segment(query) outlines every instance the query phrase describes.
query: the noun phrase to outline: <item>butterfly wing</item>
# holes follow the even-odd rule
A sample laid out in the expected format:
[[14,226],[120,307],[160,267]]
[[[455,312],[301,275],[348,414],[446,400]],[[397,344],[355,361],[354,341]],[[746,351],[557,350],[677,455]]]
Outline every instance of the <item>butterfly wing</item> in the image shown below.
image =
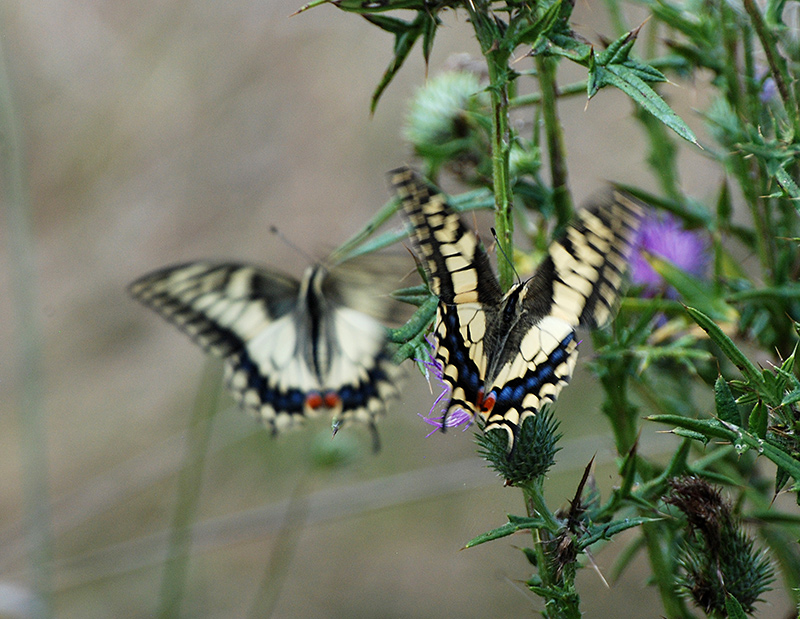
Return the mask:
[[501,429],[507,432],[511,451],[520,426],[526,418],[537,413],[545,404],[553,402],[572,376],[578,354],[575,330],[579,325],[591,328],[600,327],[609,321],[615,312],[627,263],[627,257],[643,211],[643,205],[624,192],[615,191],[582,211],[562,236],[551,244],[548,255],[531,279],[509,291],[502,303],[504,319],[496,324],[496,338],[501,344],[488,369],[484,416],[486,431]]
[[227,382],[235,399],[247,410],[261,419],[276,433],[297,424],[305,417],[329,408],[339,415],[341,423],[357,420],[372,423],[394,391],[398,370],[390,361],[383,327],[371,317],[327,299],[323,290],[329,274],[319,266],[309,268],[302,281],[247,265],[204,263],[200,262],[163,269],[137,280],[129,288],[133,296],[187,333],[207,351],[224,358]]
[[298,281],[290,277],[241,264],[202,262],[194,262],[164,268],[143,276],[128,287],[132,296],[186,333],[207,352],[224,357],[240,350],[246,342],[275,320],[289,313],[295,308],[300,285]]
[[442,379],[450,389],[451,399],[443,417],[460,408],[475,415],[478,411],[488,359],[486,337],[487,327],[496,321],[496,314],[502,296],[500,287],[491,268],[488,256],[476,237],[461,221],[458,215],[449,206],[444,195],[431,187],[411,169],[404,167],[389,173],[392,188],[400,200],[404,216],[414,230],[411,239],[426,271],[431,290],[439,299],[434,337],[435,358],[442,370]]

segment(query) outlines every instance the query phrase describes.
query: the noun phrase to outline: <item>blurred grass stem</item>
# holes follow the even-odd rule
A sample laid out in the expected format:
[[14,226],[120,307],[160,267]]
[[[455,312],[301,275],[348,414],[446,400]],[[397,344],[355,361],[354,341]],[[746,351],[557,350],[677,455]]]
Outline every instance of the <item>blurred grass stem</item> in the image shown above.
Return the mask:
[[309,509],[307,484],[308,474],[298,481],[291,495],[280,530],[274,535],[274,544],[268,558],[265,570],[249,614],[254,619],[261,619],[272,616],[293,559],[296,553],[300,536],[308,520]]
[[217,410],[221,384],[218,363],[211,361],[206,363],[194,404],[187,435],[186,452],[182,468],[179,472],[177,502],[172,524],[166,559],[160,588],[158,617],[166,618],[179,616],[186,585],[192,537],[192,525],[196,516],[201,487],[205,461],[208,451],[213,424],[214,414]]
[[2,193],[6,214],[6,234],[11,283],[11,299],[16,315],[17,355],[20,392],[18,411],[22,466],[22,489],[23,515],[30,558],[33,592],[37,599],[36,617],[52,617],[52,561],[53,551],[49,491],[48,448],[42,386],[43,371],[42,327],[40,319],[34,239],[22,131],[14,105],[11,80],[3,49],[0,43],[0,147],[2,151]]

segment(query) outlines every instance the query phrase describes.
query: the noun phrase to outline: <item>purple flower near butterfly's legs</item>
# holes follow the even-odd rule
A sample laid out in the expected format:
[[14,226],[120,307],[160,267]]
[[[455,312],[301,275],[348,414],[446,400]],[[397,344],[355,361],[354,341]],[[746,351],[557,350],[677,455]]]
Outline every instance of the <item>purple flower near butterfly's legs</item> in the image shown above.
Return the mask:
[[[472,424],[473,420],[472,415],[460,408],[459,408],[449,414],[444,424],[442,423],[443,415],[436,417],[431,416],[427,417],[421,414],[417,414],[426,422],[435,428],[427,434],[427,438],[436,432],[445,428],[457,427],[463,425],[462,431],[468,429]],[[433,415],[433,408],[429,414]]]
[[666,284],[662,277],[654,270],[647,260],[646,254],[652,254],[668,261],[690,274],[701,278],[705,276],[709,260],[707,243],[699,233],[685,230],[679,221],[669,214],[653,214],[647,216],[641,224],[630,260],[631,279],[634,284],[644,286],[644,296],[654,296],[661,293],[670,298],[677,298],[677,292]]
[[472,415],[461,409],[451,412],[445,420],[443,408],[449,403],[450,387],[443,381],[443,369],[432,353],[434,345],[430,340],[426,338],[431,347],[428,360],[422,360],[423,365],[431,372],[427,377],[430,385],[430,374],[437,380],[442,390],[432,406],[427,416],[418,414],[423,420],[435,428],[425,436],[430,436],[438,430],[464,425],[464,431],[473,423]]

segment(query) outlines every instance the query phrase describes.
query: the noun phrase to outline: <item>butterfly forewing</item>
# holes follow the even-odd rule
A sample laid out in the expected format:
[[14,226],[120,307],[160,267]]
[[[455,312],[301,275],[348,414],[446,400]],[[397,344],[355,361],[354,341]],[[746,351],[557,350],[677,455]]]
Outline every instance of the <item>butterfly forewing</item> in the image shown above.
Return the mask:
[[431,291],[440,298],[434,334],[435,357],[442,370],[443,379],[451,388],[451,400],[444,417],[459,408],[477,415],[476,403],[479,399],[487,363],[484,340],[488,323],[493,319],[492,312],[498,305],[502,295],[499,285],[491,269],[488,256],[476,237],[462,222],[460,218],[447,203],[445,196],[430,186],[410,168],[400,168],[390,174],[390,182],[401,203],[403,215],[413,228],[412,241],[427,273]]
[[222,264],[195,262],[164,268],[144,276],[128,286],[131,295],[185,332],[207,351],[223,357],[240,349],[245,341],[265,328],[270,322],[294,309],[300,284],[291,278],[240,264]]
[[629,248],[641,215],[641,206],[626,194],[618,192],[582,212],[563,236],[552,243],[547,257],[532,278],[502,295],[486,254],[474,234],[464,226],[443,196],[407,167],[391,172],[391,181],[413,230],[413,242],[428,273],[431,289],[440,299],[435,330],[435,357],[442,367],[444,382],[450,387],[452,396],[444,416],[459,407],[482,418],[485,431],[502,430],[507,433],[510,452],[524,418],[537,413],[544,404],[553,402],[571,377],[577,358],[576,326],[598,327],[610,319],[617,303]]

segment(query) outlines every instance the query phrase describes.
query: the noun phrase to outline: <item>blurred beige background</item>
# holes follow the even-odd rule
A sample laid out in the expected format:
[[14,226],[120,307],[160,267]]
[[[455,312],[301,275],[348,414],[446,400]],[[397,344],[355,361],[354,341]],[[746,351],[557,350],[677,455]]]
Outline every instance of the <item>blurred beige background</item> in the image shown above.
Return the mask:
[[[141,274],[167,264],[204,257],[255,261],[300,275],[307,260],[268,232],[273,223],[309,254],[320,258],[352,234],[387,199],[384,172],[412,159],[400,136],[408,99],[426,78],[420,50],[415,51],[370,118],[369,98],[391,56],[392,36],[328,5],[288,19],[301,0],[145,1],[26,0],[4,2],[1,34],[26,147],[37,270],[45,360],[45,400],[55,536],[56,607],[59,617],[148,617],[155,611],[186,426],[205,362],[202,353],[181,334],[126,296],[125,285]],[[335,439],[354,442],[361,455],[351,466],[331,471],[310,471],[309,445],[327,437],[327,420],[274,441],[223,397],[205,470],[184,615],[195,617],[245,616],[277,540],[291,539],[281,525],[288,500],[299,483],[309,494],[304,519],[295,519],[297,543],[275,611],[275,617],[533,616],[540,605],[519,583],[531,574],[520,551],[530,538],[507,539],[459,553],[465,541],[504,522],[506,513],[524,514],[519,492],[507,488],[477,460],[469,433],[453,432],[424,439],[428,427],[417,418],[434,400],[421,376],[413,374],[406,397],[380,425],[383,453],[372,457],[367,434],[356,429]],[[597,189],[604,178],[649,184],[643,161],[645,143],[622,94],[602,91],[587,107],[581,98],[564,104],[572,185],[579,200]],[[29,577],[21,534],[17,348],[7,268],[14,257],[2,251],[0,274],[0,389],[0,585],[25,587]],[[606,494],[615,480],[608,427],[598,411],[594,380],[581,369],[558,403],[565,445],[547,488],[553,505],[567,503],[591,454],[599,453],[598,481]],[[587,617],[657,617],[660,608],[641,561],[608,591],[590,568],[579,577]],[[429,72],[434,75],[452,52],[478,52],[464,14],[449,14],[435,44]],[[695,154],[687,154],[684,183],[700,199],[713,192],[717,174]],[[674,105],[695,129],[699,124],[692,108],[702,106],[690,84],[665,88]],[[590,4],[580,3],[574,17],[579,30],[592,41],[608,29]],[[651,452],[668,452],[671,439],[646,426],[643,442]],[[614,555],[607,550],[596,557],[600,569],[608,575]],[[762,617],[783,615],[780,598]],[[564,82],[578,78],[581,72],[565,67]]]

